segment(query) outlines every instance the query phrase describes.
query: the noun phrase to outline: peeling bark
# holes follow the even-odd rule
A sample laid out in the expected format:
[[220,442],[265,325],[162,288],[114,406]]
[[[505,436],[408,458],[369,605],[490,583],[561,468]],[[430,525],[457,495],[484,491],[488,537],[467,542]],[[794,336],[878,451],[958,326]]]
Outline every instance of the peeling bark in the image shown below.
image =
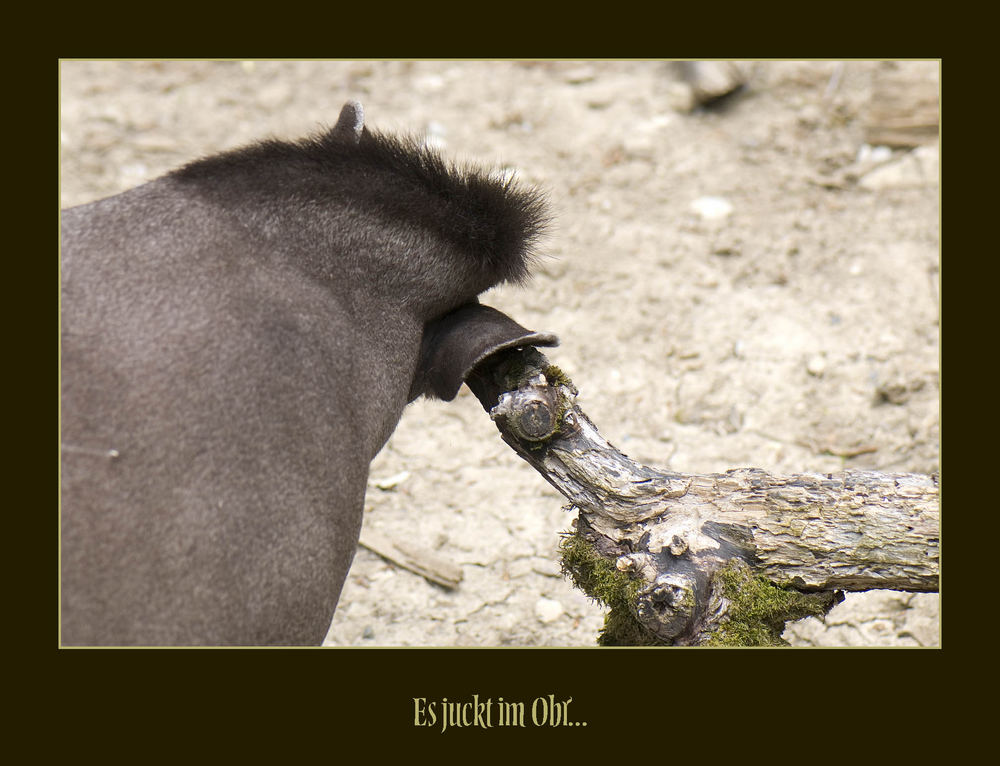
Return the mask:
[[570,380],[533,347],[499,353],[478,366],[465,380],[497,424],[504,440],[562,494],[578,512],[574,548],[564,544],[564,569],[588,594],[617,607],[616,624],[636,622],[610,636],[606,625],[605,643],[724,644],[757,645],[779,643],[785,621],[813,614],[822,616],[849,591],[879,589],[927,592],[938,591],[939,563],[938,476],[866,471],[778,476],[753,468],[734,469],[721,474],[689,475],[651,468],[637,463],[608,443],[575,402],[577,391]]

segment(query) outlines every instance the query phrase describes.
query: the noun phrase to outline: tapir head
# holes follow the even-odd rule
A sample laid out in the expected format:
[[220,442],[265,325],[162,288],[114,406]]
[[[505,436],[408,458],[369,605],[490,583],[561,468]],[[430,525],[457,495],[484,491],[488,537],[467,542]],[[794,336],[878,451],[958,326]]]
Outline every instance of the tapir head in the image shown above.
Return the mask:
[[270,238],[264,249],[274,258],[286,253],[290,262],[336,294],[341,303],[355,306],[358,321],[363,321],[367,309],[376,307],[382,315],[405,315],[424,333],[408,400],[424,395],[452,400],[470,368],[494,351],[519,345],[553,345],[556,338],[532,333],[498,311],[478,305],[477,295],[501,282],[524,282],[535,255],[535,247],[548,222],[543,194],[477,168],[453,166],[415,139],[377,133],[366,128],[361,103],[346,102],[334,127],[323,134],[294,143],[269,141],[195,162],[172,174],[175,180],[242,221],[248,231]]
[[550,333],[531,332],[497,309],[471,302],[425,326],[419,360],[409,397],[411,402],[421,395],[451,401],[473,369],[494,354],[504,350],[528,346],[558,346],[558,338]]

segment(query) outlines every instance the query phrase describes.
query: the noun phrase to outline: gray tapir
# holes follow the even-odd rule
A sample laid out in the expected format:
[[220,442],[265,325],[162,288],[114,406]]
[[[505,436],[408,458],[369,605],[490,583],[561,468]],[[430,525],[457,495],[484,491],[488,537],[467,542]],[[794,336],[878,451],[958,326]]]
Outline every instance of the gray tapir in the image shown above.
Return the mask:
[[406,404],[423,394],[451,400],[471,367],[498,347],[556,344],[551,335],[531,333],[501,313],[477,303],[477,295],[502,281],[523,282],[547,216],[542,194],[474,169],[454,167],[412,139],[390,137],[364,128],[361,105],[349,101],[330,131],[295,143],[272,140],[203,159],[130,191],[62,212],[61,399],[61,641],[63,645],[223,645],[320,644],[326,634],[357,544],[370,462],[392,433]]

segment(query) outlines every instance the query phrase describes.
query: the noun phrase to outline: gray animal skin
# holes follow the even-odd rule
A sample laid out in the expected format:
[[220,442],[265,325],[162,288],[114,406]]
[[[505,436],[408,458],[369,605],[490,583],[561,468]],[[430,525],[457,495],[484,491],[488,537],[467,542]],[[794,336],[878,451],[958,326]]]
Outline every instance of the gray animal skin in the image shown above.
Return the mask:
[[317,645],[324,640],[356,548],[370,461],[388,440],[408,402],[423,394],[451,400],[469,369],[495,349],[523,344],[553,345],[553,336],[530,333],[505,315],[477,303],[477,295],[502,281],[523,282],[546,217],[542,196],[471,169],[454,168],[412,140],[380,135],[365,128],[360,104],[348,102],[333,130],[295,143],[271,141],[201,160],[128,192],[62,212],[61,465],[61,644],[69,645]]

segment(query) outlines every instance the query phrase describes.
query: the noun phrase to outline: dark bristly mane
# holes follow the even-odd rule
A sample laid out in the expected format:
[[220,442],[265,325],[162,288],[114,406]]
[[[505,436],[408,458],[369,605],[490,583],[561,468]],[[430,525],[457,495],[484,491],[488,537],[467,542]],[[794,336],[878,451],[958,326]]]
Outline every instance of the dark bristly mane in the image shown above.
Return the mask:
[[179,180],[210,183],[212,195],[223,203],[244,204],[249,200],[263,201],[272,196],[292,197],[310,205],[354,205],[386,220],[427,230],[482,261],[482,265],[500,281],[524,282],[536,253],[534,248],[550,222],[542,192],[519,185],[515,180],[481,168],[447,162],[436,152],[410,136],[398,137],[365,129],[357,143],[335,130],[292,142],[272,139],[190,163],[171,174]]

